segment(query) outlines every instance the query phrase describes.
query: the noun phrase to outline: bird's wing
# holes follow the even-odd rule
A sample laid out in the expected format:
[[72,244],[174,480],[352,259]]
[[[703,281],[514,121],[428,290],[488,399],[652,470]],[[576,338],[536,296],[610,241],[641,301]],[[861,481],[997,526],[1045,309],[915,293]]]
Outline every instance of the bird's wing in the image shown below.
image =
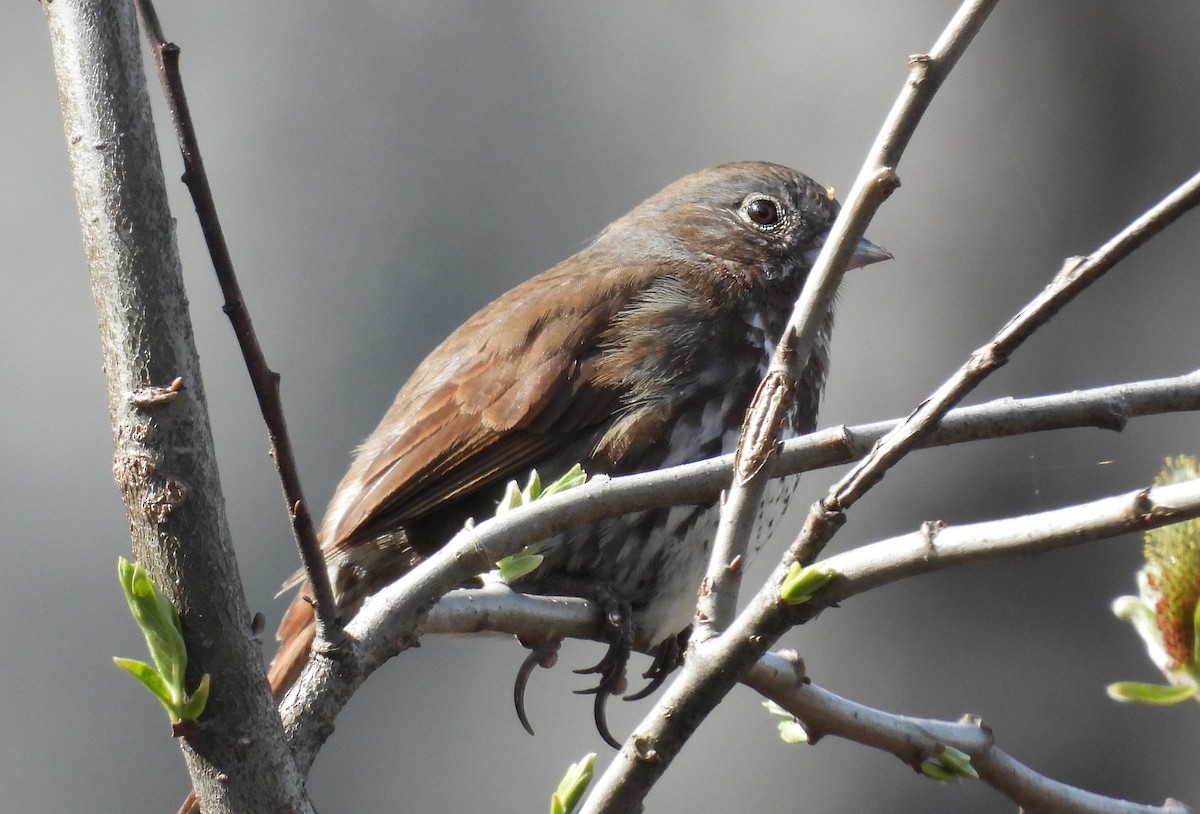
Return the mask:
[[331,548],[344,548],[371,534],[417,520],[446,502],[522,475],[551,452],[613,420],[622,408],[619,384],[601,370],[606,329],[639,288],[639,275],[617,271],[584,276],[565,267],[569,261],[505,294],[471,318],[425,360],[399,394],[379,427],[359,449],[358,457],[335,494],[322,529],[324,544]]

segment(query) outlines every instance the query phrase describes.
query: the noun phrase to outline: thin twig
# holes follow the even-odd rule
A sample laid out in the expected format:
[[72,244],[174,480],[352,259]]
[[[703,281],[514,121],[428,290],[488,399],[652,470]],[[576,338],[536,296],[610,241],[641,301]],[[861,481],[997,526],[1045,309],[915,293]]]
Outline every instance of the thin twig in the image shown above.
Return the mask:
[[247,310],[220,222],[200,151],[179,68],[180,47],[166,40],[151,0],[135,0],[146,29],[145,34],[154,57],[174,126],[185,168],[184,181],[190,192],[224,299],[223,310],[230,320],[248,371],[268,433],[272,457],[278,471],[293,532],[307,577],[312,587],[317,625],[317,641],[336,651],[343,638],[327,569],[306,503],[280,397],[280,376],[269,367]]
[[954,567],[1011,559],[1180,522],[1200,515],[1200,479],[1149,488],[1084,503],[1028,515],[958,526],[943,526],[930,522],[915,532],[853,549],[822,560],[822,565],[835,571],[838,575],[809,601],[813,605],[807,616],[867,591],[918,574],[930,573]]
[[[894,170],[932,99],[990,13],[998,0],[968,0],[959,10],[928,54],[910,57],[909,76],[873,144],[822,251],[808,277],[763,382],[752,403],[746,422],[747,427],[767,426],[774,430],[754,438],[754,448],[742,448],[749,443],[746,431],[739,441],[739,456],[748,461],[769,460],[778,441],[780,421],[769,418],[787,409],[787,399],[777,395],[790,392],[809,358],[817,331],[831,307],[845,266],[876,210],[900,183]],[[768,478],[761,468],[746,470],[737,470],[724,505],[697,611],[697,622],[693,640],[698,642],[725,629],[735,612],[742,570],[728,567],[746,552],[754,517]]]
[[919,406],[903,425],[890,433],[871,454],[850,471],[823,502],[824,513],[842,512],[883,477],[884,473],[911,449],[921,435],[933,429],[944,414],[973,390],[992,372],[1007,362],[1010,355],[1039,328],[1086,288],[1138,248],[1200,202],[1200,172],[1199,172],[1086,258],[1069,258],[1048,286],[1005,325],[987,344],[976,350],[953,376]]
[[994,735],[982,720],[968,716],[956,723],[897,715],[858,704],[802,680],[794,653],[768,653],[746,672],[743,682],[785,708],[801,721],[812,742],[825,735],[840,737],[887,751],[917,769],[921,762],[948,745],[968,754],[980,780],[1001,792],[1026,811],[1051,811],[1061,814],[1187,814],[1191,809],[1171,799],[1160,806],[1144,805],[1104,796],[1063,783],[1035,772],[994,745]]

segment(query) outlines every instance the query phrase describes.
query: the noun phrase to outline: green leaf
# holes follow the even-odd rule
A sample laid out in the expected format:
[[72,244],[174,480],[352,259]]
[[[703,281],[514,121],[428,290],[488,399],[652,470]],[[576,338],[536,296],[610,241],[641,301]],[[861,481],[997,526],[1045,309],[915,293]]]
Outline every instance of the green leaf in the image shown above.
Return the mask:
[[[563,491],[586,482],[587,476],[580,464],[575,464],[569,471],[544,488],[536,468],[531,471],[526,486],[522,489],[515,480],[507,483],[504,494],[497,507],[495,514],[498,517],[514,509],[540,499]],[[532,572],[541,564],[543,557],[538,552],[538,544],[533,544],[516,553],[497,562],[493,576],[497,575],[501,582],[508,584]]]
[[188,721],[193,721],[197,720],[206,707],[210,689],[210,675],[206,673],[202,677],[196,690],[188,699],[181,710],[177,720]]
[[501,559],[497,564],[500,580],[506,584],[510,584],[520,578],[532,572],[540,565],[544,558],[535,551],[534,547],[530,546],[515,554]]
[[809,736],[801,723],[797,720],[791,721],[782,721],[778,723],[778,728],[780,737],[785,743],[801,745],[810,743]]
[[922,762],[921,767],[921,773],[927,777],[939,782],[957,782],[958,778],[955,774],[944,767],[934,759],[929,759]]
[[978,779],[978,774],[971,764],[969,755],[951,746],[944,746],[934,755],[921,763],[921,772],[926,776],[940,782],[957,782],[963,779]]
[[596,753],[588,752],[579,763],[568,766],[562,780],[559,780],[558,787],[550,797],[550,814],[571,814],[583,798],[583,792],[587,790],[588,784],[592,782],[592,773],[596,758]]
[[532,469],[529,480],[526,486],[522,491],[522,496],[524,499],[524,503],[528,503],[538,499],[542,496],[542,490],[540,477],[536,469]]
[[507,482],[504,495],[497,507],[496,516],[499,516],[513,509],[585,483],[588,476],[579,463],[547,486],[543,487],[539,474],[536,469],[531,470],[529,478],[524,488],[521,488],[515,480]]
[[978,774],[971,764],[970,756],[964,752],[951,746],[945,746],[942,751],[938,754],[938,758],[943,765],[958,776],[973,779],[978,779]]
[[819,589],[823,587],[838,574],[835,570],[827,566],[815,565],[803,567],[798,563],[792,563],[780,589],[780,599],[787,604],[798,605],[808,601]]
[[580,801],[593,776],[595,753],[590,753],[578,762],[570,765],[551,798],[550,810],[551,814],[571,814]]
[[788,711],[774,701],[766,701],[762,704],[770,714],[781,719],[777,724],[780,737],[784,742],[791,744],[806,744],[810,742],[807,732],[800,721]]
[[540,497],[547,497],[577,486],[584,484],[587,480],[587,475],[580,464],[577,463],[567,472],[555,481],[541,491]]
[[151,665],[137,660],[117,657],[113,657],[114,663],[142,683],[162,704],[173,720],[177,719],[177,707],[169,689],[159,673]]
[[1116,682],[1108,686],[1106,690],[1110,698],[1121,702],[1142,703],[1157,705],[1172,705],[1189,699],[1197,694],[1197,688],[1186,686],[1160,685],[1138,682]]
[[130,659],[114,658],[114,663],[138,679],[163,705],[173,721],[194,720],[203,712],[209,696],[210,680],[208,674],[203,677],[195,693],[188,695],[184,682],[187,658],[178,611],[154,585],[144,568],[119,556],[118,575],[132,614],[142,632],[155,665]]
[[153,584],[144,568],[121,557],[118,564],[119,576],[132,614],[143,634],[155,665],[169,687],[182,687],[183,677],[186,666],[186,654],[178,614],[169,601]]
[[495,514],[498,517],[513,509],[523,505],[521,491],[516,481],[509,481],[505,488],[505,492],[498,505]]

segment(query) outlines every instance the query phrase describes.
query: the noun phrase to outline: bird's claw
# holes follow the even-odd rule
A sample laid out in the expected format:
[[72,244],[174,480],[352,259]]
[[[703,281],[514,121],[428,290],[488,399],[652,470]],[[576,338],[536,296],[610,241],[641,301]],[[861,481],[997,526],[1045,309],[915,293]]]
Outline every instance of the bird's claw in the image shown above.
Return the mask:
[[535,734],[526,714],[524,699],[525,690],[530,676],[536,667],[548,669],[554,666],[557,662],[559,648],[561,644],[561,639],[556,638],[532,645],[522,642],[530,647],[530,652],[526,657],[518,671],[514,686],[513,695],[516,712],[519,720],[525,730],[531,735]]
[[578,674],[598,674],[601,678],[594,688],[576,691],[577,694],[594,694],[594,718],[596,727],[603,740],[615,749],[620,749],[620,742],[612,734],[607,724],[606,705],[609,696],[623,694],[627,687],[626,668],[632,648],[632,614],[629,603],[605,586],[593,586],[589,597],[600,605],[604,624],[604,634],[610,646],[600,661],[591,667],[574,671]]
[[629,701],[642,700],[658,689],[663,683],[669,674],[682,665],[691,630],[690,626],[684,631],[661,642],[657,648],[653,662],[642,677],[649,680],[648,684],[642,689],[635,693],[624,695],[622,700]]
[[[603,740],[615,749],[620,749],[620,742],[612,735],[607,723],[606,704],[609,697],[624,694],[627,688],[626,667],[632,648],[632,613],[629,604],[607,585],[601,584],[580,585],[572,583],[570,593],[595,601],[601,607],[604,633],[609,646],[604,656],[594,666],[574,671],[579,674],[595,674],[600,677],[595,687],[576,691],[577,694],[591,694],[595,696],[593,708],[596,727]],[[524,694],[529,678],[536,666],[547,668],[555,665],[561,638],[535,642],[521,641],[531,650],[519,669],[514,686],[514,703],[520,722],[527,732],[534,734],[524,707]],[[668,660],[658,664],[664,657],[659,655],[645,677],[655,676],[651,687],[634,697],[641,697],[656,688],[678,662],[678,652]]]

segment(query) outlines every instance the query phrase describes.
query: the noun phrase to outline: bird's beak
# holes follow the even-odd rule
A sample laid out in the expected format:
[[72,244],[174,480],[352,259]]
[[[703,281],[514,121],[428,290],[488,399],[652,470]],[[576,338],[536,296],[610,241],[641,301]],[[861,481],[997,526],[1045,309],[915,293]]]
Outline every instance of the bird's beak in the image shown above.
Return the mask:
[[894,259],[893,255],[887,250],[864,238],[859,241],[847,265],[847,270],[855,269],[878,262]]
[[[895,259],[889,251],[864,238],[859,241],[846,266],[846,271],[863,267],[881,261]],[[805,258],[810,265],[814,263],[824,243],[826,236],[822,235],[815,246],[804,253]]]

